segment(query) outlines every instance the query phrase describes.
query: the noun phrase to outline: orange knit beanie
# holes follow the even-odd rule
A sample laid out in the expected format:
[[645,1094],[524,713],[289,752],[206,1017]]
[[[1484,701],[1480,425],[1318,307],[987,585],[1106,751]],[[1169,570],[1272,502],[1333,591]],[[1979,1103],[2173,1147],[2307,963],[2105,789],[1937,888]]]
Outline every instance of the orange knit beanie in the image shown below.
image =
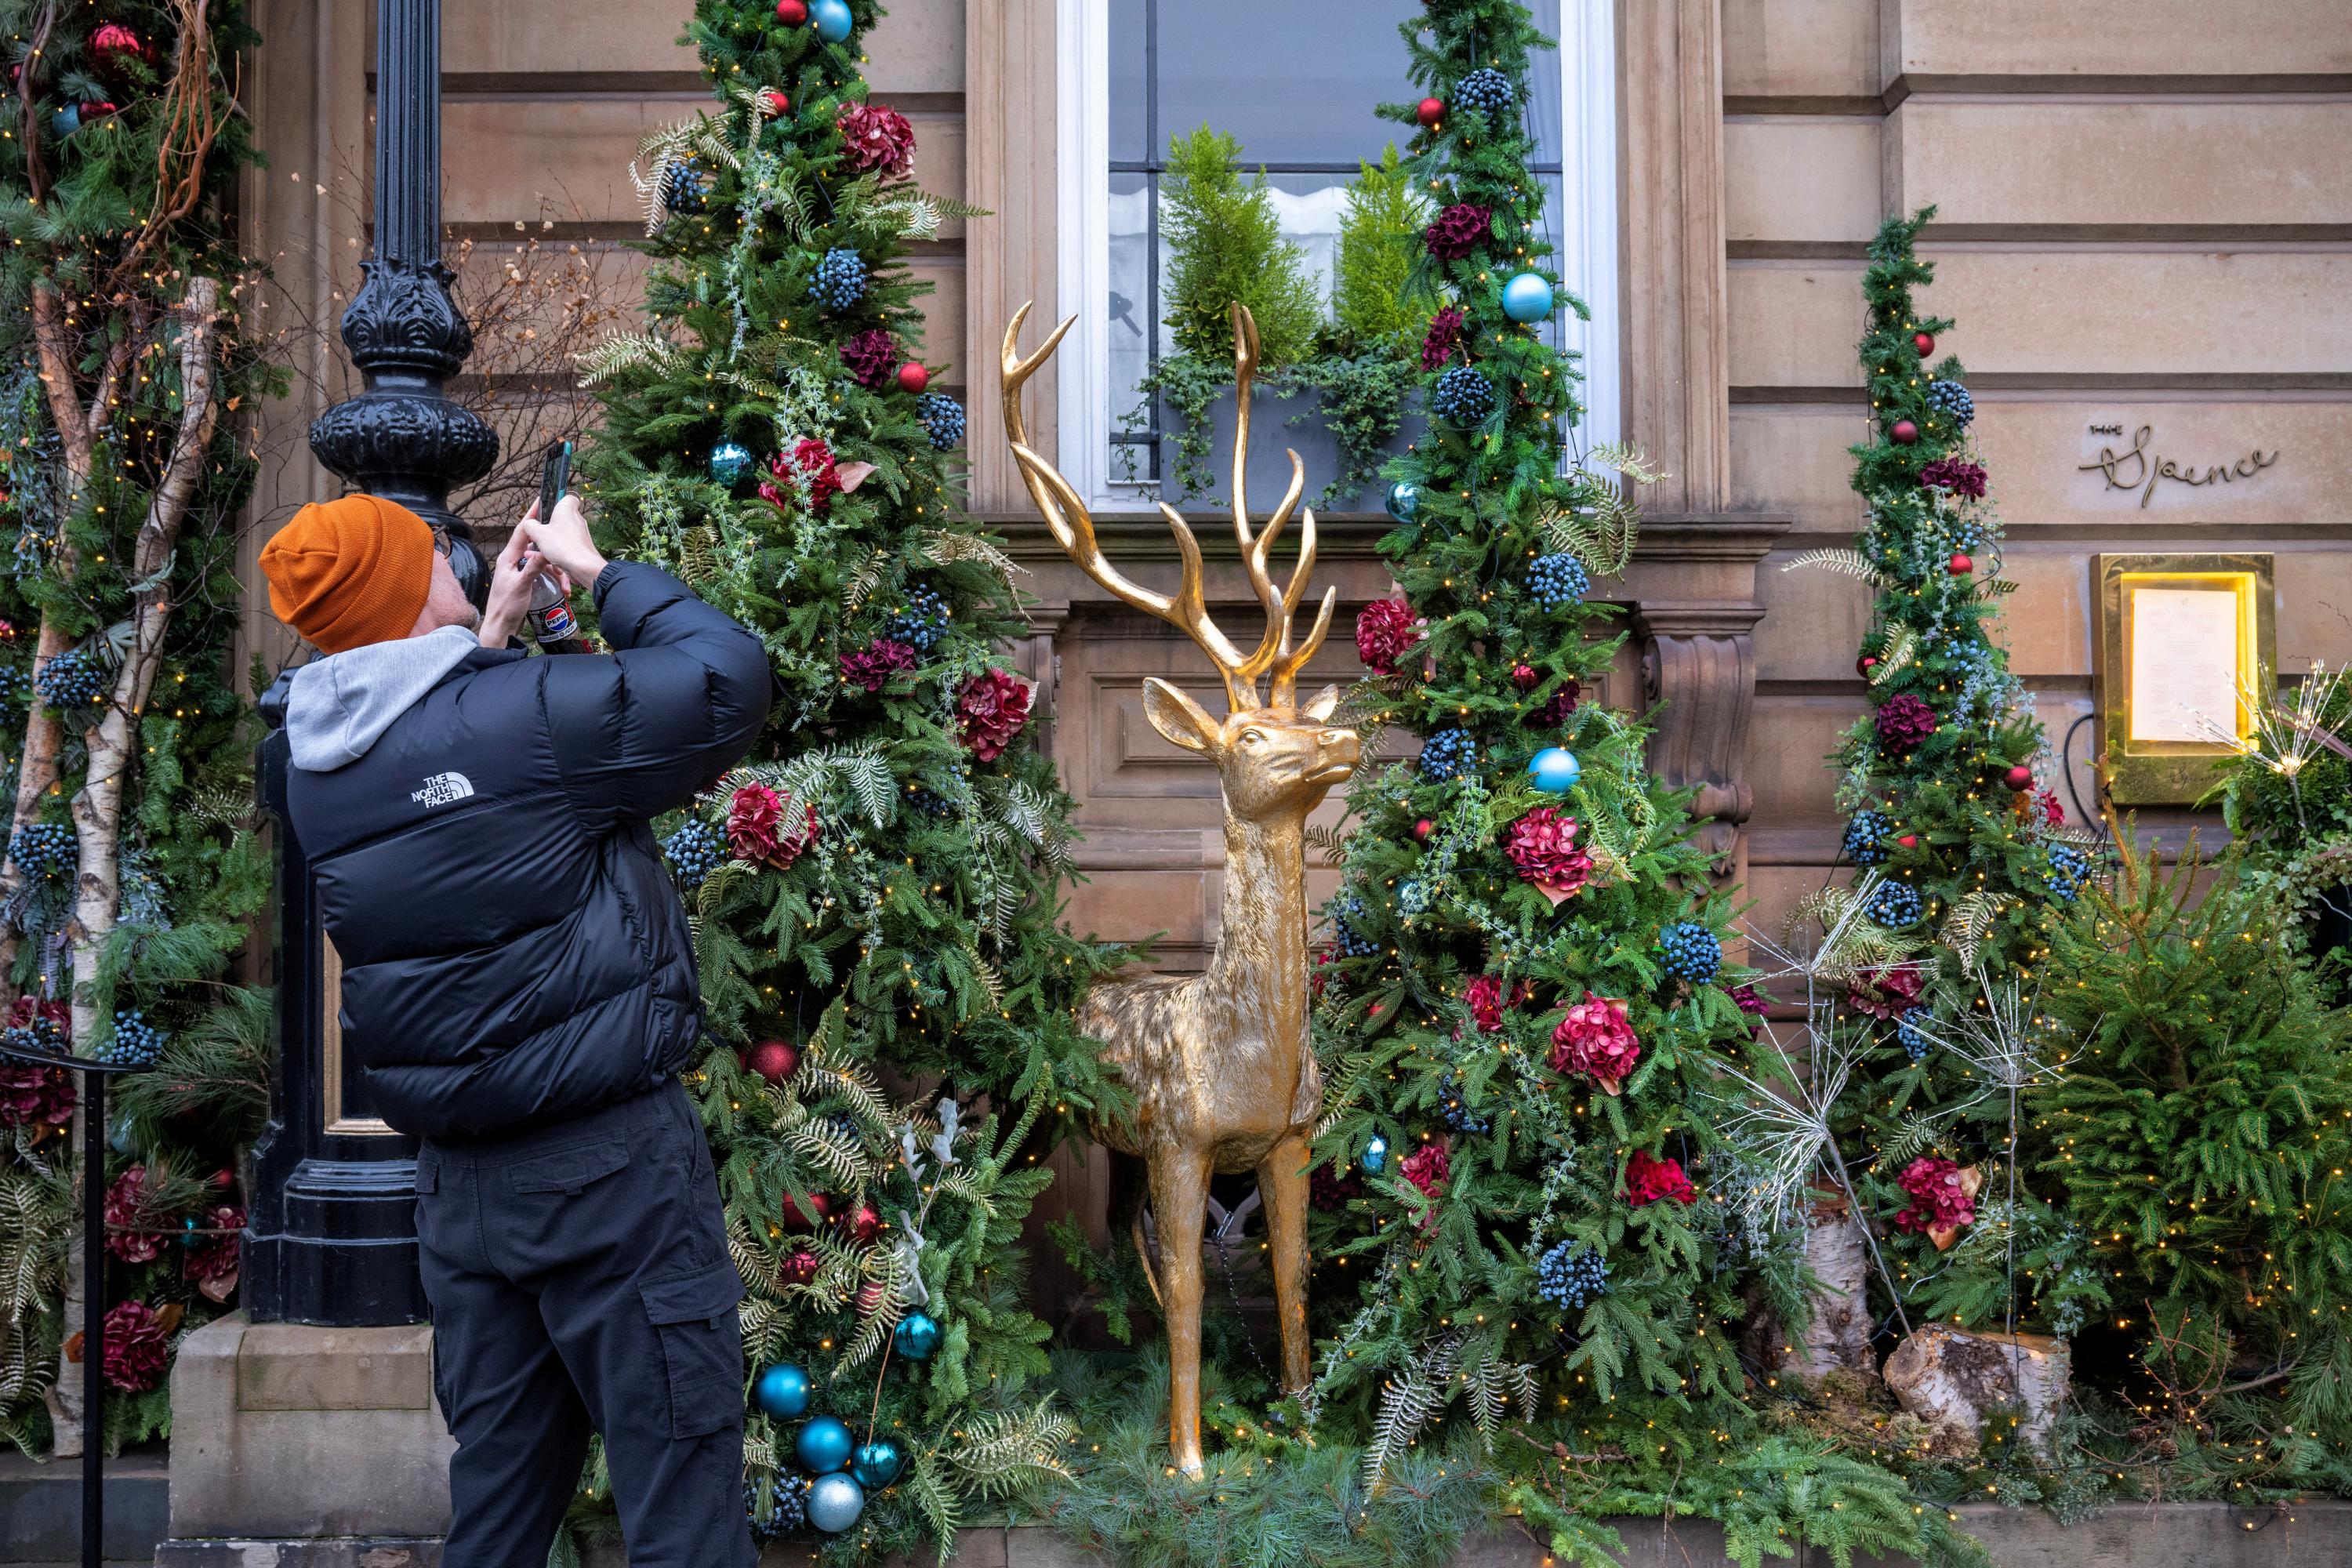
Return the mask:
[[272,612],[327,654],[407,637],[429,595],[435,541],[431,526],[411,510],[390,500],[364,494],[350,494],[329,502],[305,505],[263,548],[259,563],[268,582]]

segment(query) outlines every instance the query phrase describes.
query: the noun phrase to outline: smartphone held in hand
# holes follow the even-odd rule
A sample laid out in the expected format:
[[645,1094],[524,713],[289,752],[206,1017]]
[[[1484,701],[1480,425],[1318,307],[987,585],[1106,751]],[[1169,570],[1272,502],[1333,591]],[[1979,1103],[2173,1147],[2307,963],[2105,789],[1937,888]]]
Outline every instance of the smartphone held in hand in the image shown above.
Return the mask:
[[[542,570],[533,582],[530,607],[525,619],[530,634],[544,652],[552,654],[591,651],[582,637],[567,595],[550,569]],[[544,462],[538,517],[550,520],[567,488],[573,445],[569,439],[551,444]]]

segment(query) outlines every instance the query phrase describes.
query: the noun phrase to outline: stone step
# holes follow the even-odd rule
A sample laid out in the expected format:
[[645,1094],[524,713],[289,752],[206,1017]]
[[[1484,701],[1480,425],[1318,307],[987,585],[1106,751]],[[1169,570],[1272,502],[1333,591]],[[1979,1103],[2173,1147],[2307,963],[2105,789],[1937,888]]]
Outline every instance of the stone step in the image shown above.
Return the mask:
[[[0,1568],[76,1568],[80,1560],[81,1470],[79,1459],[37,1463],[12,1449],[0,1457]],[[144,1568],[152,1563],[156,1545],[168,1535],[168,1489],[165,1449],[156,1446],[131,1450],[106,1465],[106,1568]]]

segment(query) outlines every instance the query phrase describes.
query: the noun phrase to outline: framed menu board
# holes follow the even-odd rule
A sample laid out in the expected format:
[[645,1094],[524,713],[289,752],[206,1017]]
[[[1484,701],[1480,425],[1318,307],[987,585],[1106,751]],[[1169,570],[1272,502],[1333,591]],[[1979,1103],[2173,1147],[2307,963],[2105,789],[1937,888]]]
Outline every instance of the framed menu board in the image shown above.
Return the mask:
[[2269,553],[2102,555],[2094,556],[2095,689],[2108,794],[2117,805],[2189,804],[2202,795],[2215,781],[2220,763],[2238,752],[2253,722],[2248,700],[2276,671],[2274,558]]

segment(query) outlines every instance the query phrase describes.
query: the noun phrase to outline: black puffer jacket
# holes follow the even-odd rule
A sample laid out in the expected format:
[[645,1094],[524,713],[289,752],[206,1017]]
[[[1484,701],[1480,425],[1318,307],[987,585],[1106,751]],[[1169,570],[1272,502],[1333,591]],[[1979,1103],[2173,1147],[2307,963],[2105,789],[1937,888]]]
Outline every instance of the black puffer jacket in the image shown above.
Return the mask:
[[[686,917],[647,822],[710,785],[746,752],[766,717],[773,689],[764,649],[751,635],[657,569],[615,563],[595,583],[604,634],[615,653],[530,658],[515,650],[447,650],[455,664],[347,763],[326,771],[289,770],[289,826],[314,869],[320,914],[342,963],[341,1023],[378,1112],[399,1131],[457,1141],[562,1121],[659,1085],[688,1061],[698,1027],[698,994]],[[282,721],[289,693],[283,680],[264,701],[265,716]]]

